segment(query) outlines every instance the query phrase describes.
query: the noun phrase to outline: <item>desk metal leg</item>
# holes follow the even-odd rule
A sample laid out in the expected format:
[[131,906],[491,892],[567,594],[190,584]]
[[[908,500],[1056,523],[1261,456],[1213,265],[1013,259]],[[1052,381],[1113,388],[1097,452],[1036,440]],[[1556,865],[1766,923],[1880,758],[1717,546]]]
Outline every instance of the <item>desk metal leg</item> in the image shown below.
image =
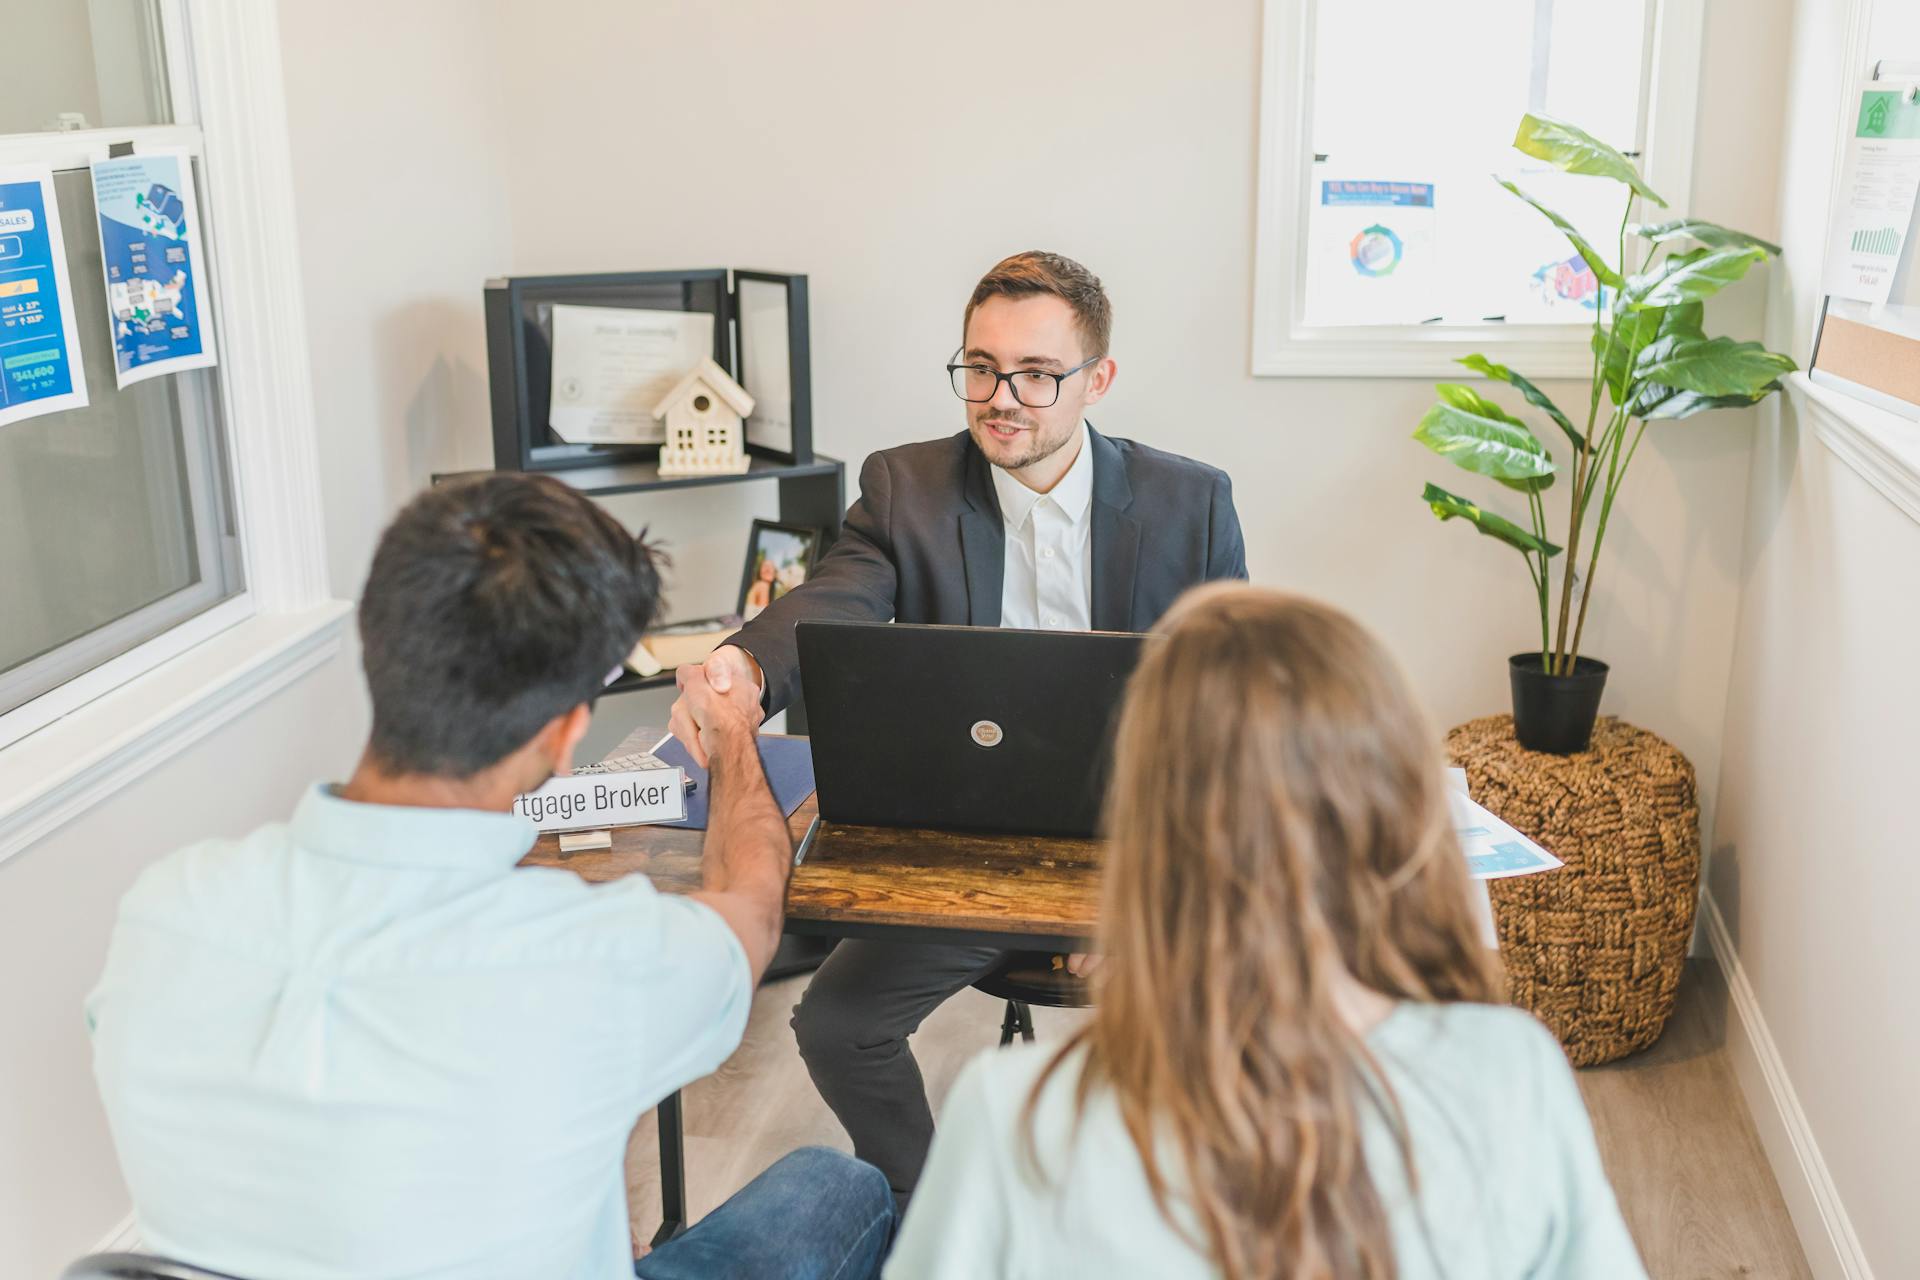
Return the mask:
[[657,1107],[663,1221],[651,1241],[657,1247],[686,1230],[687,1222],[682,1104],[681,1094],[677,1090],[660,1101]]

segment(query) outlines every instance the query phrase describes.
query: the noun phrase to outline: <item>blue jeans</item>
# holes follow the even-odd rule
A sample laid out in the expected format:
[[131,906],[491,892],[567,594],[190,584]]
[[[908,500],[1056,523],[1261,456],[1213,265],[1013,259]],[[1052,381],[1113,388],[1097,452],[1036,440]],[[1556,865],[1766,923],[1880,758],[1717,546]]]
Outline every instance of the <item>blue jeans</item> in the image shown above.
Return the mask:
[[872,1166],[829,1148],[806,1147],[787,1154],[683,1234],[657,1248],[634,1264],[635,1275],[643,1280],[871,1280],[878,1277],[895,1228],[895,1202],[885,1177]]

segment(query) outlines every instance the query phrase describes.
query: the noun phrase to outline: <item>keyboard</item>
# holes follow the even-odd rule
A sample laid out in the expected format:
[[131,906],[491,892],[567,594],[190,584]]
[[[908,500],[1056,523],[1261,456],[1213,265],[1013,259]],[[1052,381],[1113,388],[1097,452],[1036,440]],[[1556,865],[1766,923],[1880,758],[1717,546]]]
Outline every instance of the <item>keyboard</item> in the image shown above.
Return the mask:
[[[612,756],[597,763],[578,767],[572,771],[577,775],[588,775],[653,770],[665,770],[675,768],[650,752],[642,751]],[[696,784],[692,778],[684,778],[686,790],[693,790]]]

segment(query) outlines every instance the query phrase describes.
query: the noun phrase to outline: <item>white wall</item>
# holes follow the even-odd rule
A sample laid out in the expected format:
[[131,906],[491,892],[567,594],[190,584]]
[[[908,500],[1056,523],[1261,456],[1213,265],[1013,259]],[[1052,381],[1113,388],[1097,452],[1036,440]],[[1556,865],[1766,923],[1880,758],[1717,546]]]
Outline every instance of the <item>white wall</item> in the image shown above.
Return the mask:
[[[1920,966],[1912,920],[1920,906],[1920,845],[1912,805],[1920,671],[1909,657],[1920,628],[1920,527],[1820,441],[1808,416],[1785,403],[1762,431],[1753,465],[1736,650],[1730,678],[1719,818],[1708,889],[1737,954],[1723,959],[1750,992],[1737,1048],[1750,1101],[1818,1275],[1920,1275],[1920,1222],[1912,1213],[1920,1123],[1910,1099],[1920,1072],[1920,1024],[1913,1019],[1913,979]],[[1789,269],[1774,278],[1768,325],[1771,344],[1805,358],[1820,300],[1820,267],[1843,96],[1866,67],[1849,65],[1846,41],[1855,7],[1846,0],[1799,0],[1792,18],[1781,202]],[[1867,57],[1920,58],[1920,8],[1901,0],[1862,0]]]
[[503,95],[491,54],[486,7],[440,0],[396,5],[280,5],[295,199],[299,210],[331,575],[337,593],[356,596],[384,521],[432,472],[490,465],[485,348],[480,309],[481,281],[503,270],[509,259],[507,177],[515,161],[492,122]]

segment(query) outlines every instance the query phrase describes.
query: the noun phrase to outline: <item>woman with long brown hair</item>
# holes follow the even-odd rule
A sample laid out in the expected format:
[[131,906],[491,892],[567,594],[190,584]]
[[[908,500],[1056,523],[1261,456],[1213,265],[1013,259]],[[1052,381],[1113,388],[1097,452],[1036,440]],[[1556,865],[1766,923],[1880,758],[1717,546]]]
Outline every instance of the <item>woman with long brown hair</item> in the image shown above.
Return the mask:
[[1218,1276],[1233,1280],[1403,1280],[1645,1276],[1599,1161],[1586,1113],[1560,1047],[1530,1016],[1499,1004],[1501,973],[1478,937],[1464,862],[1452,831],[1436,739],[1394,662],[1357,623],[1325,605],[1253,586],[1199,588],[1174,607],[1131,681],[1118,733],[1108,821],[1096,1012],[1064,1046],[988,1052],[957,1079],[886,1276],[890,1278]]

